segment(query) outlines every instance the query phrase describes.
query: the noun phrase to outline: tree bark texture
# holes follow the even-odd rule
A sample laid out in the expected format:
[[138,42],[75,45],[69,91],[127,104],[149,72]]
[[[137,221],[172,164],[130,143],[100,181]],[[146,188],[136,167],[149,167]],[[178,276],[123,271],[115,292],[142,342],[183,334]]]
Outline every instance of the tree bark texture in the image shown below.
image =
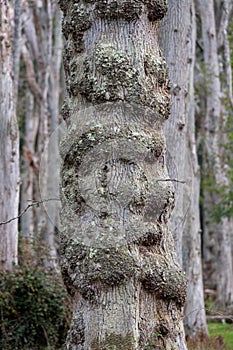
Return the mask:
[[[224,141],[223,137],[224,127],[226,124],[226,114],[223,110],[222,99],[224,92],[222,88],[222,84],[220,72],[221,63],[218,58],[219,49],[217,43],[224,43],[224,27],[226,27],[225,18],[221,16],[216,15],[213,1],[201,1],[197,0],[197,7],[201,21],[203,46],[204,65],[205,101],[202,111],[205,116],[204,123],[204,137],[203,158],[204,186],[203,213],[203,228],[205,283],[208,286],[217,290],[217,302],[219,307],[224,308],[233,303],[233,278],[232,263],[231,240],[232,224],[229,219],[223,217],[219,224],[213,217],[213,210],[217,204],[221,201],[221,194],[218,188],[228,183],[227,176],[227,171],[223,155],[223,147]],[[219,28],[219,35],[215,25],[217,21],[222,24],[223,34]],[[225,16],[225,8],[221,9]]]
[[[54,146],[53,153],[48,154],[45,146],[49,139],[49,135],[54,131],[58,124],[59,116],[59,107],[60,87],[59,82],[61,69],[62,47],[60,16],[60,11],[58,5],[51,1],[43,2],[24,3],[23,20],[23,39],[21,51],[24,76],[26,83],[24,83],[24,96],[22,96],[25,112],[23,116],[24,124],[24,139],[22,161],[22,165],[21,208],[24,209],[28,205],[28,201],[33,201],[48,200],[50,194],[54,192],[53,188],[58,188],[58,177],[54,171],[54,163],[58,157],[58,140]],[[56,266],[57,253],[56,249],[55,234],[58,215],[58,208],[55,201],[49,201],[46,208],[36,208],[32,211],[28,211],[21,219],[21,226],[24,237],[31,240],[36,237],[43,243],[47,245],[49,253],[46,263]],[[47,214],[49,210],[49,217]]]
[[[12,47],[13,29],[11,23],[13,15],[8,2],[3,0],[0,4],[0,100],[0,188],[0,221],[4,222],[18,215],[19,191],[19,140],[18,125],[15,110],[14,92]],[[0,226],[0,269],[11,270],[17,264],[18,236],[18,221],[16,220]]]
[[161,47],[164,53],[169,69],[169,74],[171,81],[171,116],[165,124],[165,135],[168,155],[167,160],[168,171],[171,178],[175,180],[174,184],[176,188],[175,195],[175,207],[171,215],[170,227],[175,239],[176,247],[180,263],[185,271],[188,279],[188,290],[184,321],[186,336],[193,339],[207,334],[207,329],[205,315],[202,274],[200,227],[199,200],[200,187],[199,180],[199,169],[197,159],[197,154],[195,136],[195,113],[194,90],[194,74],[196,33],[195,10],[193,1],[175,0],[169,0],[168,14],[160,24],[159,34]]
[[177,262],[172,235],[168,229],[168,222],[174,203],[173,187],[168,177],[165,162],[163,125],[169,114],[170,100],[167,66],[159,48],[157,37],[158,24],[167,12],[167,1],[59,1],[63,12],[63,32],[66,39],[64,61],[67,86],[67,95],[63,108],[63,116],[67,123],[68,133],[61,146],[61,153],[63,160],[61,171],[62,227],[60,235],[61,268],[66,285],[73,298],[73,317],[65,348],[70,350],[125,349],[145,349],[149,347],[168,349],[186,349],[182,323],[182,313],[186,292],[186,280]]

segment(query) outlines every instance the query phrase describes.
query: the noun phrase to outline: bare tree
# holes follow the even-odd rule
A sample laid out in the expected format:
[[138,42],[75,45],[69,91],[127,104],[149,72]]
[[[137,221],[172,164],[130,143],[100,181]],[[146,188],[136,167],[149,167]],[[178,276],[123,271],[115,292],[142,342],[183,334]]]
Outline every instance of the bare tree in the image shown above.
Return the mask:
[[[224,216],[218,223],[213,216],[214,209],[221,200],[221,186],[228,186],[227,169],[223,155],[224,133],[224,127],[226,124],[226,111],[223,110],[223,97],[225,93],[223,87],[221,79],[220,68],[222,64],[219,60],[219,56],[219,49],[222,45],[227,48],[226,44],[227,36],[226,28],[229,17],[229,2],[225,1],[220,4],[224,7],[214,6],[214,1],[205,0],[197,2],[197,7],[201,23],[202,34],[204,69],[202,72],[202,80],[201,84],[205,87],[204,94],[202,97],[201,112],[204,116],[204,133],[203,162],[204,186],[203,213],[204,245],[205,280],[206,286],[213,288],[217,290],[217,302],[219,307],[223,308],[233,303],[233,282],[232,259],[231,243],[232,227],[232,221]],[[224,58],[226,70],[229,74],[229,63]],[[220,26],[217,32],[216,22]],[[221,13],[216,13],[218,8]],[[229,62],[229,55],[227,59]]]
[[[60,77],[62,52],[62,45],[60,9],[57,4],[51,1],[43,2],[25,2],[23,10],[23,39],[21,51],[22,55],[22,64],[24,68],[21,74],[21,83],[24,89],[24,93],[21,97],[21,101],[20,108],[26,110],[23,116],[24,126],[24,132],[22,164],[21,208],[24,209],[31,200],[37,201],[49,199],[49,194],[53,193],[53,187],[58,188],[58,184],[59,178],[54,175],[53,169],[58,157],[58,141],[53,143],[54,148],[51,155],[47,152],[46,143],[48,142],[50,134],[56,129],[59,119]],[[47,206],[49,209],[49,217],[43,208],[35,208],[21,217],[21,230],[24,237],[30,241],[36,238],[47,244],[49,251],[48,260],[46,263],[56,266],[57,253],[56,252],[55,233],[58,215],[58,209],[56,202],[48,201]]]
[[[1,222],[7,221],[9,218],[17,216],[18,212],[19,194],[19,139],[18,126],[15,109],[13,71],[13,61],[12,44],[13,30],[12,25],[13,19],[13,12],[9,5],[8,1],[4,0],[0,2],[0,97],[1,101],[0,106],[0,191],[0,212]],[[0,269],[11,270],[17,264],[18,258],[18,221],[16,220],[4,225],[0,225]]]
[[175,0],[170,0],[169,5],[168,14],[161,23],[159,32],[161,46],[164,52],[168,64],[171,82],[171,115],[165,125],[165,132],[168,156],[167,159],[168,169],[170,177],[178,180],[175,184],[176,188],[175,207],[172,213],[170,225],[175,241],[180,264],[182,265],[186,273],[188,280],[188,290],[184,321],[186,336],[194,339],[208,335],[205,314],[202,274],[200,224],[199,199],[200,189],[200,174],[197,159],[197,155],[195,135],[195,112],[194,89],[194,72],[196,37],[196,29],[195,10],[193,1]]

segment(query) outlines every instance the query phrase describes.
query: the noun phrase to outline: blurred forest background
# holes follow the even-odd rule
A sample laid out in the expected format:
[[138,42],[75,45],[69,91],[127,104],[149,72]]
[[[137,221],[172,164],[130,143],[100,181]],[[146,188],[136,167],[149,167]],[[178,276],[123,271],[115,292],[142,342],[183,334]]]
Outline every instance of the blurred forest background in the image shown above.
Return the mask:
[[[51,193],[57,194],[59,179],[55,169],[59,160],[59,132],[53,134],[53,149],[48,152],[45,147],[51,136],[62,121],[62,104],[66,93],[62,59],[64,42],[62,32],[62,15],[56,0],[18,0],[10,1],[0,0],[0,245],[0,348],[5,350],[12,349],[59,349],[64,342],[69,323],[71,310],[69,298],[63,286],[59,270],[59,201],[51,197]],[[233,37],[232,0],[169,0],[169,10],[159,29],[160,45],[169,67],[171,86],[171,114],[165,126],[167,148],[166,157],[169,174],[173,181],[176,193],[176,205],[171,218],[171,228],[174,238],[179,261],[189,280],[188,294],[184,314],[184,326],[191,349],[226,349],[223,338],[208,339],[209,334],[218,334],[211,322],[208,331],[207,322],[214,320],[233,323],[233,118],[232,72],[233,58]],[[229,349],[233,347],[233,337],[225,339]],[[43,202],[46,198],[46,210]],[[41,163],[42,154],[45,161]]]

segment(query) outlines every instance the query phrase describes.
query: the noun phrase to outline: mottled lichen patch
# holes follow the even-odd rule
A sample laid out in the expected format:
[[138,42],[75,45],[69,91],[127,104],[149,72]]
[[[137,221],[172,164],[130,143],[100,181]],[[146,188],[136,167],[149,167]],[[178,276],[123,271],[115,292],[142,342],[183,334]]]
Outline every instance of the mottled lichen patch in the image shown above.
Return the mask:
[[156,21],[160,20],[166,15],[168,7],[168,3],[167,0],[144,0],[147,5],[149,13],[148,17],[150,21]]
[[70,329],[67,336],[67,342],[69,345],[69,347],[67,347],[67,350],[71,350],[74,349],[74,345],[76,347],[79,345],[83,345],[85,340],[85,327],[83,317],[83,316],[80,311],[79,313],[76,313],[73,318],[71,324]]
[[63,19],[62,24],[62,30],[64,35],[67,41],[69,39],[69,35],[71,35],[72,41],[73,46],[76,52],[82,52],[84,49],[84,43],[83,38],[84,32],[90,28],[92,23],[90,17],[89,11],[83,6],[75,2],[69,14],[69,16],[65,16]]
[[65,100],[62,107],[61,113],[64,121],[68,122],[68,121],[70,117],[70,110],[68,104],[69,103]]
[[[151,246],[159,246],[162,240],[163,234],[162,230],[158,228],[147,232],[140,237],[137,242],[139,245],[140,246],[150,247]],[[140,250],[140,247],[139,248]]]
[[66,270],[69,280],[72,281],[72,285],[81,293],[84,298],[88,299],[92,302],[95,302],[96,295],[98,295],[98,291],[104,287],[112,286],[116,286],[123,283],[128,280],[131,276],[135,275],[137,269],[135,259],[127,249],[127,248],[122,247],[118,249],[114,248],[110,249],[104,249],[90,248],[84,253],[82,257],[77,255],[77,251],[80,251],[81,245],[77,248],[78,244],[68,244],[65,255],[68,267]]
[[[69,85],[71,93],[75,96],[79,94],[83,95],[87,100],[93,103],[97,103],[123,101],[130,103],[135,103],[149,107],[156,110],[163,118],[167,118],[170,110],[170,98],[167,93],[168,87],[167,72],[159,56],[157,62],[155,57],[146,56],[144,65],[147,73],[147,79],[143,81],[140,77],[140,71],[133,66],[133,62],[129,55],[125,52],[116,48],[110,44],[101,44],[96,48],[95,55],[95,61],[93,65],[93,60],[84,59],[82,74],[79,75],[71,73],[76,71],[73,62],[70,68],[70,74]],[[159,72],[158,77],[154,80],[148,77],[157,69]],[[159,85],[161,91],[156,90]]]
[[168,70],[166,62],[164,58],[160,56],[147,53],[145,56],[144,64],[145,72],[148,76],[150,74],[155,76],[156,79],[158,83],[158,86],[163,87],[168,89],[170,87],[169,83],[168,74]]
[[158,260],[158,256],[156,257],[152,255],[144,260],[142,271],[142,283],[145,289],[156,294],[160,298],[167,300],[173,300],[177,305],[182,306],[184,305],[186,298],[187,280],[183,272],[178,270],[168,268],[163,262]]
[[81,80],[77,83],[79,92],[92,102],[98,103],[121,100],[128,101],[140,101],[140,99],[144,98],[145,92],[142,84],[139,80],[140,75],[138,70],[134,68],[129,56],[125,52],[115,48],[112,44],[101,44],[96,48],[95,55],[95,64],[96,72],[93,66],[93,62],[86,60],[84,63],[84,72]]
[[95,14],[101,18],[112,19],[112,20],[122,18],[129,22],[137,20],[140,16],[142,12],[143,6],[142,1],[136,0],[128,0],[114,1],[102,0],[98,0],[96,3],[95,10]]
[[124,336],[119,334],[115,334],[111,334],[106,336],[104,340],[96,339],[92,342],[91,347],[92,350],[134,350],[135,348],[135,341],[133,336],[130,332]]

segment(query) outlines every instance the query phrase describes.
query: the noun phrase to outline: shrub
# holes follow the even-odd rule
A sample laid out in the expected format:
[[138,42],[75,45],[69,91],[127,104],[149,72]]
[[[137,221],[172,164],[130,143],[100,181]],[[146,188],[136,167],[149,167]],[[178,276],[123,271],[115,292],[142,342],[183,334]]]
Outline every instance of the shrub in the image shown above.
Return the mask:
[[14,270],[14,272],[8,273],[0,272],[0,349],[7,350],[28,350],[51,349],[58,350],[64,342],[69,325],[71,311],[70,302],[60,276],[53,271],[46,271],[41,267],[32,266],[34,267],[23,266]]

